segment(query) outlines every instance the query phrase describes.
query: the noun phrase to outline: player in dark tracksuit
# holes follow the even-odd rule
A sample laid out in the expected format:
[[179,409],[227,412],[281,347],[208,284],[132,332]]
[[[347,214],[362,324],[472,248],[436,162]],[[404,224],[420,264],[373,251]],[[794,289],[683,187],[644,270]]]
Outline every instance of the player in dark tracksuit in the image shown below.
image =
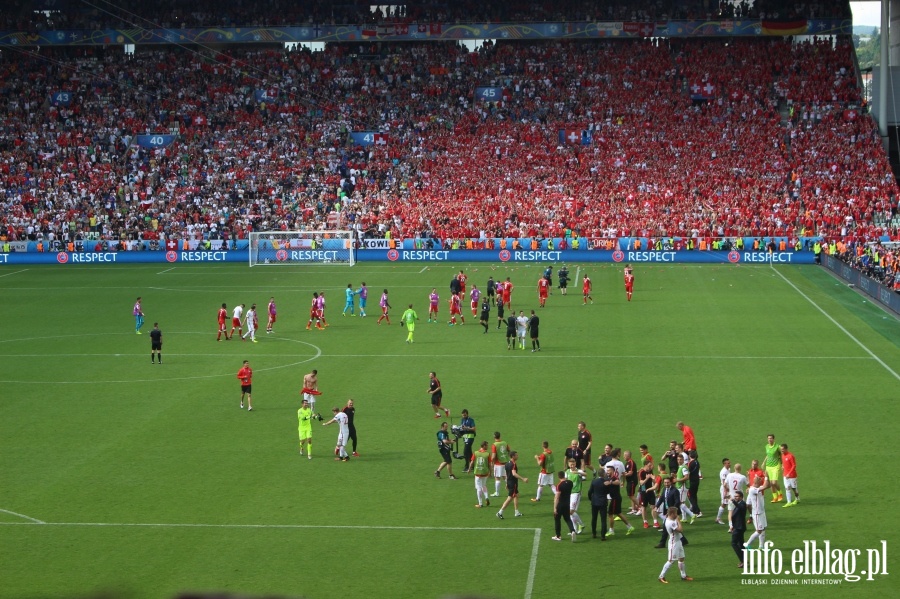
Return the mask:
[[[516,341],[516,329],[517,325],[516,318],[514,314],[513,314],[506,319],[507,329],[506,333],[507,345],[508,350],[514,349]],[[502,307],[500,310],[502,311]]]

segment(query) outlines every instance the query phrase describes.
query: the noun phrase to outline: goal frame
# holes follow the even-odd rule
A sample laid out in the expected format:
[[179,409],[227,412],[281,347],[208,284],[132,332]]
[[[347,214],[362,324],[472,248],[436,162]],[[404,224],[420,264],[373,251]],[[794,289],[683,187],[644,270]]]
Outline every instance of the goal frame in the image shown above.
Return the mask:
[[350,230],[327,229],[304,231],[297,230],[287,231],[278,230],[264,231],[254,231],[249,234],[248,255],[249,267],[264,265],[334,265],[354,266],[356,262],[356,250],[354,246],[354,232]]

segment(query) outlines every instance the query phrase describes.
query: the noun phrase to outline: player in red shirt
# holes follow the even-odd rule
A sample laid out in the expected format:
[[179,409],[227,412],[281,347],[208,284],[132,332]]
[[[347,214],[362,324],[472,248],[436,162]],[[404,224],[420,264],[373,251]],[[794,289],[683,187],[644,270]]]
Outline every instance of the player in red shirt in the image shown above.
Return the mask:
[[502,289],[502,300],[506,305],[507,309],[511,309],[511,294],[515,286],[511,283],[510,278],[511,277],[507,277]]
[[788,444],[781,444],[780,448],[782,460],[783,481],[787,498],[787,503],[782,507],[791,507],[796,506],[799,502],[799,494],[796,481],[797,477],[796,464],[795,456],[788,450]]
[[230,339],[227,332],[226,328],[227,316],[227,307],[224,302],[218,312],[217,318],[218,326],[218,330],[217,341],[220,341],[223,333],[225,334],[226,341]]
[[633,270],[630,265],[626,265],[624,272],[624,278],[626,295],[629,302],[632,298],[634,278]]
[[544,308],[548,296],[550,283],[546,278],[542,277],[538,281],[539,306]]
[[457,278],[460,284],[460,298],[465,299],[466,291],[467,276],[461,269]]
[[461,313],[461,299],[460,294],[453,294],[449,300],[450,310],[450,318],[449,325],[452,326],[456,324],[456,318],[458,314],[462,324],[464,324],[464,317]]
[[252,411],[252,401],[251,397],[252,385],[252,370],[249,365],[249,361],[245,360],[243,363],[243,367],[237,372],[237,377],[240,381],[242,390],[240,402],[240,408],[243,409],[244,405],[244,400],[245,394],[247,399],[248,411]]
[[582,287],[583,295],[583,305],[587,304],[589,299],[592,305],[593,301],[591,294],[592,288],[592,283],[589,277],[586,274],[583,278],[583,283]]
[[311,302],[310,315],[306,330],[310,330],[314,319],[316,322],[316,328],[320,330],[324,330],[321,324],[321,316],[318,299],[319,297],[318,292],[313,292],[313,298]]
[[696,451],[697,449],[694,433],[692,428],[680,421],[675,425],[683,433],[683,448],[686,453],[692,450]]

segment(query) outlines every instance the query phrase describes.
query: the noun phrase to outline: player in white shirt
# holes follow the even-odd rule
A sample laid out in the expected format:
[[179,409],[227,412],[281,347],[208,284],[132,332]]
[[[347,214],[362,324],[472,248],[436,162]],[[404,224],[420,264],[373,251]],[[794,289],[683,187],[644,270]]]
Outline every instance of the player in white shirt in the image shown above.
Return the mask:
[[337,407],[333,407],[333,418],[327,422],[323,423],[324,427],[336,422],[339,424],[339,432],[335,449],[336,459],[344,462],[349,461],[349,456],[346,450],[346,445],[349,435],[348,416]]
[[668,537],[666,542],[667,556],[667,560],[662,569],[659,576],[659,581],[664,584],[668,583],[665,576],[673,562],[677,561],[682,581],[690,581],[694,580],[686,575],[684,560],[685,556],[682,541],[682,524],[678,517],[678,509],[674,506],[668,508],[666,515],[665,526]]
[[520,311],[519,315],[516,319],[517,329],[517,337],[519,341],[520,348],[523,350],[526,348],[525,343],[526,333],[529,321],[528,317],[524,315],[524,311]]
[[752,518],[754,525],[755,531],[743,546],[750,550],[750,545],[754,540],[758,539],[758,548],[762,548],[766,541],[766,536],[767,520],[765,510],[765,502],[764,491],[771,487],[771,481],[765,479],[761,476],[757,476],[753,484],[749,489],[747,502],[752,512]]
[[256,304],[252,304],[246,315],[245,323],[248,330],[241,338],[246,339],[248,335],[252,342],[256,343],[255,335],[257,320]]
[[726,524],[722,519],[722,517],[728,504],[731,494],[728,489],[726,483],[727,476],[731,473],[731,461],[727,458],[722,459],[723,467],[720,471],[720,505],[717,512],[716,521],[717,524]]
[[747,489],[749,482],[746,476],[742,472],[742,464],[735,464],[734,471],[727,475],[724,483],[727,490],[727,497],[733,498],[727,502],[727,508],[729,512],[727,522],[731,522],[731,512],[733,509],[733,499],[735,491],[740,491],[745,498],[747,495]]
[[243,314],[244,304],[240,304],[233,309],[232,328],[230,333],[229,338],[233,337],[235,329],[239,330],[238,331],[238,335],[242,337],[243,333],[242,326],[242,318]]

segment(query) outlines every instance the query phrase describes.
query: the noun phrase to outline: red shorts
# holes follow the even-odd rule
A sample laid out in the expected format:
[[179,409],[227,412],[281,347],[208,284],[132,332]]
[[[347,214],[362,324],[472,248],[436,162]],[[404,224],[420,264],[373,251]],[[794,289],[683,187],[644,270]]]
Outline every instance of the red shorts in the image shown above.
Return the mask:
[[543,290],[539,292],[539,298],[547,298],[548,296],[548,292]]
[[633,290],[633,284],[626,284],[625,286],[625,290],[628,292],[632,292]]
[[232,326],[235,327],[240,328],[241,326],[241,319],[239,318],[232,318]]
[[220,329],[223,328],[225,328],[226,324],[226,321],[224,320],[219,320],[218,323]]
[[274,323],[276,322],[276,315],[274,314],[270,314],[269,317],[269,322]]
[[450,314],[452,315],[457,314],[461,314],[461,312],[459,308],[457,307],[451,307],[450,310]]

